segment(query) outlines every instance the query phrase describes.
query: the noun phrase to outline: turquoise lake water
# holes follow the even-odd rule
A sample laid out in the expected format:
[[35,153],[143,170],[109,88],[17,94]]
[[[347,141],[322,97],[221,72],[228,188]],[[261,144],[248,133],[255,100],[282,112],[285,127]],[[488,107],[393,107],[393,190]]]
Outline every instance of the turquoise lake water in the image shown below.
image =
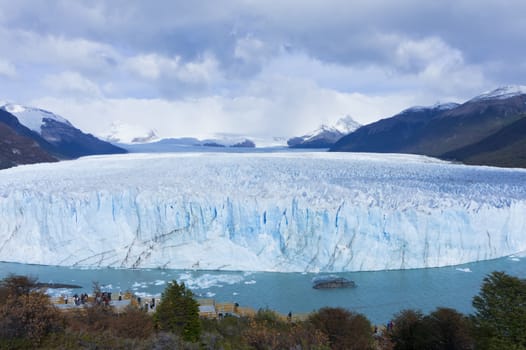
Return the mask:
[[34,276],[41,282],[69,283],[82,286],[82,289],[54,290],[49,292],[56,295],[92,292],[93,282],[98,282],[105,291],[118,292],[131,291],[139,295],[160,295],[168,282],[173,280],[182,281],[193,290],[198,297],[234,302],[257,309],[267,307],[283,313],[307,313],[325,306],[343,307],[364,314],[372,322],[378,324],[387,322],[396,313],[406,308],[419,309],[426,313],[440,306],[451,307],[467,314],[472,312],[471,300],[479,291],[483,278],[493,271],[503,271],[521,278],[526,278],[526,257],[509,257],[500,259],[440,268],[387,271],[341,273],[335,274],[355,281],[358,287],[354,288],[327,290],[317,290],[312,288],[312,280],[318,274],[249,272],[165,270],[161,269],[85,269],[9,263],[0,262],[0,279],[11,273]]

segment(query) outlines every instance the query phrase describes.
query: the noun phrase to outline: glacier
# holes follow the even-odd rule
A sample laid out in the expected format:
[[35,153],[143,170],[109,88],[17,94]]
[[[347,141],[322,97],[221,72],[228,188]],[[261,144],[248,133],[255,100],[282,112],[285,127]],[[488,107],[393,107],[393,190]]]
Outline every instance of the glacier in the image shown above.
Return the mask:
[[129,268],[163,268],[294,272],[355,271],[436,267],[497,258],[526,250],[526,170],[470,166],[454,164],[418,155],[352,153],[280,152],[274,153],[170,153],[94,156],[56,163],[28,165],[0,171],[0,261],[63,266]]

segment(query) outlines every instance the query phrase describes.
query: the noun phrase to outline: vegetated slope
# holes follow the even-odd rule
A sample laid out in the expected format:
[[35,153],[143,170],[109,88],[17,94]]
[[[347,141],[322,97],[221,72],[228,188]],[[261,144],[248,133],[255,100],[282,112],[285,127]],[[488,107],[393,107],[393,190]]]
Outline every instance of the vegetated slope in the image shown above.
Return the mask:
[[29,164],[43,162],[53,162],[58,160],[48,152],[54,147],[38,135],[19,123],[17,119],[9,113],[0,109],[0,169],[3,169],[22,164]]
[[449,105],[440,105],[432,107],[415,107],[407,109],[396,115],[364,126],[342,138],[330,149],[334,151],[373,152],[387,153],[417,153],[411,152],[411,148],[419,141],[421,132],[432,119],[450,107],[456,107],[455,103]]
[[445,112],[432,119],[424,128],[420,134],[418,142],[411,148],[411,153],[424,154],[434,156],[441,156],[446,153],[478,142],[520,119],[526,111],[526,94],[505,99],[496,99],[471,100],[456,108]]
[[[55,161],[59,159],[70,159],[88,155],[120,153],[127,153],[124,149],[98,139],[91,134],[87,134],[76,128],[65,119],[50,112],[34,108],[30,108],[12,104],[8,104],[0,107],[0,122],[4,125],[3,132],[6,139],[1,144],[0,152],[6,156],[4,167],[9,167],[21,164],[27,164],[42,161]],[[18,147],[15,152],[10,145],[16,138]],[[17,153],[16,161],[8,161],[12,156],[13,152]],[[37,147],[41,150],[36,151]]]
[[526,90],[507,87],[474,98],[461,105],[448,104],[446,108],[440,106],[411,108],[391,117],[363,127],[341,139],[332,147],[331,151],[374,152],[388,152],[421,154],[460,161],[472,164],[514,167],[524,167],[522,146],[526,141],[526,134],[513,130],[523,125],[519,121],[526,115]]
[[498,166],[507,167],[521,167],[526,168],[526,114],[522,118],[512,123],[480,141],[465,147],[443,154],[442,158],[460,160],[467,164],[484,164],[486,163]]
[[55,120],[50,119],[45,121],[41,128],[41,134],[43,138],[54,145],[58,153],[64,158],[76,158],[81,156],[107,154],[115,154],[126,153],[125,150],[110,143],[101,140],[90,134],[87,134],[69,124],[62,123]]
[[22,164],[28,164],[44,162],[54,162],[58,160],[53,157],[36,142],[33,139],[17,134],[12,128],[5,124],[0,122],[0,169],[4,169]]

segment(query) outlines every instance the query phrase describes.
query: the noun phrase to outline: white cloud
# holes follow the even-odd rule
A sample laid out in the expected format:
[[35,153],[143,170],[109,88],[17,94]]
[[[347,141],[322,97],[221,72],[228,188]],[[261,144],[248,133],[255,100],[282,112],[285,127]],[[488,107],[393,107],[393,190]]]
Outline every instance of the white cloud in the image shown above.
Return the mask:
[[0,77],[15,78],[0,87],[0,98],[21,99],[68,116],[86,131],[99,132],[116,120],[148,126],[172,136],[193,136],[221,132],[295,135],[309,131],[323,122],[327,124],[348,113],[362,124],[390,116],[411,105],[428,105],[439,101],[461,101],[503,83],[526,84],[523,80],[526,67],[522,61],[524,29],[519,24],[526,3],[512,0],[513,6],[505,6],[497,2],[477,7],[477,16],[473,16],[474,0],[460,0],[454,6],[410,0],[399,2],[383,0],[368,2],[337,0],[266,2],[227,0],[218,5],[207,2],[157,1],[153,4],[138,1],[86,2],[43,1],[21,2],[0,0],[0,41],[5,49],[0,60]]
[[16,76],[17,74],[16,68],[15,65],[8,61],[0,58],[0,76],[4,76],[8,78],[12,78]]
[[350,115],[363,124],[382,116],[389,116],[401,110],[414,101],[414,97],[401,95],[369,96],[357,93],[345,93],[319,87],[312,82],[284,77],[271,77],[251,83],[245,94],[232,97],[216,95],[170,101],[162,99],[135,99],[131,98],[117,99],[113,98],[76,101],[60,98],[41,98],[31,103],[60,114],[82,129],[100,135],[107,134],[113,122],[121,120],[127,123],[140,125],[157,130],[160,137],[172,137],[191,136],[203,138],[212,136],[217,133],[242,134],[255,137],[282,136],[287,137],[301,135],[318,127],[321,122],[333,123],[342,116]]
[[415,85],[419,85],[423,89],[429,89],[430,93],[434,92],[439,96],[443,96],[447,91],[451,92],[455,91],[458,95],[468,91],[482,91],[484,86],[489,85],[479,66],[466,64],[462,52],[459,50],[451,47],[439,38],[432,37],[419,40],[410,40],[402,41],[398,46],[396,52],[395,61],[398,68],[411,79],[414,79]]
[[127,69],[143,78],[154,80],[162,79],[174,79],[185,83],[196,84],[205,84],[210,83],[219,78],[220,74],[217,60],[211,55],[205,55],[194,61],[184,62],[180,56],[176,56],[172,58],[165,57],[157,54],[136,55],[126,60],[124,65]]
[[34,64],[42,64],[58,66],[71,70],[81,70],[88,71],[92,73],[111,70],[120,59],[120,55],[112,46],[102,43],[82,38],[69,38],[64,36],[54,35],[41,35],[35,32],[18,30],[12,30],[0,27],[0,39],[4,46],[10,48],[5,53],[11,60]]
[[61,95],[79,98],[99,98],[103,96],[97,84],[84,77],[80,74],[76,72],[67,71],[54,75],[49,75],[44,78],[43,85],[48,88]]

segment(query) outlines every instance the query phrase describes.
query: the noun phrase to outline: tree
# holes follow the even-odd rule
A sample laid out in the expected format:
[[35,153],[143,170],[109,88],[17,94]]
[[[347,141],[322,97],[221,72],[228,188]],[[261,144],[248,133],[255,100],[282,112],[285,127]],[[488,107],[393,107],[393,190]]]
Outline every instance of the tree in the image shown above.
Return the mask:
[[403,310],[396,314],[393,322],[394,326],[389,332],[389,336],[394,345],[394,350],[413,350],[426,349],[430,341],[428,337],[429,337],[430,332],[427,328],[425,323],[423,314],[419,311],[407,309],[408,310]]
[[473,340],[471,334],[471,324],[467,317],[453,309],[447,308],[438,308],[429,315],[424,317],[424,328],[430,332],[428,340],[429,342],[426,346],[427,349],[442,350],[468,350],[473,348]]
[[175,280],[170,282],[162,295],[160,303],[157,305],[154,317],[156,325],[159,329],[173,332],[179,335],[186,341],[190,341],[195,342],[199,340],[201,329],[200,330],[199,311],[198,304],[193,297],[193,293],[185,287],[184,283],[178,284]]
[[357,349],[373,349],[372,327],[367,318],[362,315],[340,308],[334,308],[326,307],[319,310],[315,313],[309,316],[308,320],[315,328],[319,330],[328,337],[331,349],[344,349],[348,350]]
[[485,349],[526,349],[526,281],[516,277],[510,276],[503,272],[494,272],[484,278],[479,295],[475,296],[472,303],[476,311],[473,317],[478,348]]

